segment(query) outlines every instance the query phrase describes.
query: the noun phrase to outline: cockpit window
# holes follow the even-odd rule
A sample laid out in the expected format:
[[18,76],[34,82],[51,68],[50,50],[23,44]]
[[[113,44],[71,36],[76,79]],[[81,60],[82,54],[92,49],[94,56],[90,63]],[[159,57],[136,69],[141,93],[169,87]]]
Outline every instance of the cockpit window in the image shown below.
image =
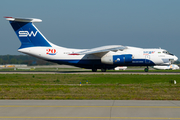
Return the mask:
[[173,55],[174,54],[167,52],[169,51],[164,51],[162,52],[169,55]]

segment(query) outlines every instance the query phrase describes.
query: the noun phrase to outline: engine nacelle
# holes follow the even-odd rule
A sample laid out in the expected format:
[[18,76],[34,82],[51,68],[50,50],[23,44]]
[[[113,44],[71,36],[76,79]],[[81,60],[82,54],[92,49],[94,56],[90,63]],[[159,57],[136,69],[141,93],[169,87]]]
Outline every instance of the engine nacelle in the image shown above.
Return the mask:
[[115,64],[116,65],[126,63],[132,63],[132,54],[124,54],[122,55],[110,55],[104,56],[101,58],[101,62],[107,64]]

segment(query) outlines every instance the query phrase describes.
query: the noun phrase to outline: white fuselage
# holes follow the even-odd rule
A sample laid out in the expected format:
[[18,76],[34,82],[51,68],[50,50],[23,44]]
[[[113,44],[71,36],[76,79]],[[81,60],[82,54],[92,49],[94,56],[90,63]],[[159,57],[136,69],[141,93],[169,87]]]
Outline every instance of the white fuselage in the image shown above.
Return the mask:
[[[24,53],[46,60],[54,62],[61,64],[68,64],[82,67],[80,66],[86,66],[86,64],[94,65],[98,64],[109,65],[119,66],[117,65],[136,66],[144,66],[163,65],[167,65],[171,64],[171,61],[176,61],[178,58],[176,56],[169,54],[165,53],[166,50],[162,49],[145,49],[134,47],[127,46],[127,48],[121,51],[122,50],[114,51],[110,51],[104,54],[103,53],[99,54],[87,54],[83,55],[75,54],[82,51],[85,51],[85,49],[71,49],[62,47],[54,46],[52,47],[31,47],[19,49],[18,51]],[[116,64],[116,60],[113,60],[113,56],[123,55],[127,55],[125,54],[131,54],[132,56],[132,62],[128,63],[122,63],[117,64]],[[118,59],[117,58],[117,63],[118,63],[118,60],[120,61],[120,59]],[[86,61],[84,62],[78,62],[80,61]],[[97,61],[93,63],[91,61]]]

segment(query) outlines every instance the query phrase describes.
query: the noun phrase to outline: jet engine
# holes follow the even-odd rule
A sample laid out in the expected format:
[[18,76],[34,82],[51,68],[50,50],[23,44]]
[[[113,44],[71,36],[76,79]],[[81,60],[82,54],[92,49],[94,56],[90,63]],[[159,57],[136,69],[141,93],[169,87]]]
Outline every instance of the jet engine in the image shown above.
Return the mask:
[[126,63],[132,63],[132,54],[124,54],[120,55],[106,55],[101,58],[101,62],[107,64],[112,64],[116,65]]

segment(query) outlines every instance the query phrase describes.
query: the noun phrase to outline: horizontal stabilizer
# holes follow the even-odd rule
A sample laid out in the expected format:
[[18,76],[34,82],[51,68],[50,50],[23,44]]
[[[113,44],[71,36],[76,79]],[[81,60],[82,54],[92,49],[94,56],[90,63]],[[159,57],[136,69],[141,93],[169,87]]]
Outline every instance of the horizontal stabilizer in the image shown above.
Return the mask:
[[42,20],[41,19],[29,18],[19,18],[7,17],[3,17],[7,19],[5,20],[11,21],[24,22],[42,22]]

